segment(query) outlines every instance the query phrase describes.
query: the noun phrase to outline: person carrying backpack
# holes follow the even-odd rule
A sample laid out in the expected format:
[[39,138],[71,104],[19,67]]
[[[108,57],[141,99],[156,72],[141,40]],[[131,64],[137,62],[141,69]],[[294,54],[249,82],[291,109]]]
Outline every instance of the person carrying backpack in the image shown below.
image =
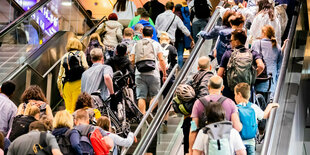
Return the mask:
[[54,129],[52,132],[56,139],[60,149],[63,154],[64,155],[82,155],[82,152],[80,144],[80,136],[79,132],[75,129],[71,129],[73,128],[73,118],[71,114],[67,111],[65,110],[61,110],[63,111],[58,111],[55,116],[53,124]]
[[232,100],[221,95],[221,91],[222,91],[224,87],[223,84],[223,79],[216,75],[210,78],[208,85],[209,95],[200,98],[195,101],[192,111],[191,116],[192,119],[191,124],[189,138],[189,152],[191,155],[192,151],[192,147],[197,136],[198,131],[202,128],[205,127],[207,119],[205,113],[205,109],[208,105],[213,104],[216,102],[220,103],[224,109],[226,114],[225,117],[227,121],[231,121],[233,125],[234,128],[238,131],[240,131],[242,127],[238,117],[236,105],[235,104]]
[[108,137],[106,132],[102,129],[99,127],[94,126],[89,124],[89,116],[87,111],[83,109],[80,109],[76,111],[76,112],[74,120],[75,126],[76,124],[75,128],[80,134],[80,144],[82,152],[82,154],[93,155],[97,154],[104,155],[108,155],[111,149],[113,149],[114,145],[113,140],[109,137]]
[[208,0],[193,0],[188,4],[189,6],[190,13],[190,17],[192,24],[192,35],[194,39],[195,43],[198,40],[197,35],[200,31],[204,29],[209,20],[211,16],[211,5]]
[[68,51],[62,58],[59,72],[57,82],[58,87],[60,94],[63,98],[65,102],[66,110],[68,110],[71,114],[74,112],[75,108],[75,104],[79,94],[80,94],[81,90],[81,78],[82,74],[88,67],[88,66],[84,52],[82,50],[82,45],[80,41],[76,38],[70,38],[66,46],[66,50]]
[[245,147],[242,142],[241,138],[237,131],[233,128],[231,122],[225,120],[225,111],[221,103],[216,102],[208,105],[205,110],[205,114],[207,117],[207,125],[200,130],[198,134],[192,149],[193,149],[193,155],[235,155],[233,154],[240,155],[246,155]]
[[235,86],[234,90],[235,96],[235,100],[237,104],[239,116],[240,120],[242,124],[242,130],[240,131],[240,135],[246,148],[247,154],[250,155],[255,155],[255,139],[258,128],[257,120],[260,120],[268,118],[270,113],[271,109],[275,107],[279,107],[279,103],[269,103],[264,112],[256,105],[249,101],[251,91],[250,90],[250,85],[246,83],[240,83]]
[[103,50],[105,46],[103,44],[101,41],[101,39],[98,33],[93,33],[90,37],[89,43],[87,47],[86,52],[85,52],[88,65],[88,66],[92,66],[93,62],[92,64],[90,53],[92,49],[97,48],[101,48]]
[[232,50],[226,51],[223,56],[218,73],[219,76],[223,77],[225,87],[223,91],[223,95],[231,99],[234,99],[234,95],[233,91],[236,84],[243,82],[250,84],[248,85],[253,85],[257,76],[263,72],[265,66],[262,60],[262,56],[258,52],[248,49],[244,46],[247,38],[245,31],[242,29],[238,28],[232,32],[231,41]]
[[[158,94],[160,87],[160,75],[158,66],[158,62],[163,74],[163,81],[165,81],[167,77],[166,68],[166,64],[163,57],[163,49],[159,43],[151,39],[153,32],[153,28],[149,26],[145,26],[143,29],[143,33],[144,39],[140,40],[135,44],[131,53],[131,58],[132,64],[136,64],[135,78],[136,90],[138,101],[138,106],[143,115],[146,111],[146,100],[148,93],[152,99],[154,97]],[[152,103],[152,100],[149,102]]]

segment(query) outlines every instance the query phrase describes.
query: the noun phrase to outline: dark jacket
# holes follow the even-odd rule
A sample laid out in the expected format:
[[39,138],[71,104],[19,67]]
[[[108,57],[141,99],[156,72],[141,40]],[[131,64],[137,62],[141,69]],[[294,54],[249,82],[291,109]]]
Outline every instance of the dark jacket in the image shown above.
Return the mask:
[[153,0],[149,1],[142,6],[149,12],[150,16],[150,18],[154,21],[156,21],[157,16],[165,11],[165,6],[157,0]]
[[[83,155],[82,154],[80,143],[80,135],[77,130],[73,129],[70,134],[70,141],[71,145],[75,152],[75,154],[79,155]],[[69,128],[63,127],[65,128],[57,128],[52,131],[52,134],[56,137],[60,135],[62,135],[66,133]]]
[[120,70],[123,74],[127,74],[126,73],[128,69],[129,73],[133,75],[134,78],[134,70],[132,65],[129,59],[125,56],[119,56],[117,55],[111,58],[106,61],[105,60],[105,64],[111,66],[111,67],[113,70],[113,72],[119,71]]

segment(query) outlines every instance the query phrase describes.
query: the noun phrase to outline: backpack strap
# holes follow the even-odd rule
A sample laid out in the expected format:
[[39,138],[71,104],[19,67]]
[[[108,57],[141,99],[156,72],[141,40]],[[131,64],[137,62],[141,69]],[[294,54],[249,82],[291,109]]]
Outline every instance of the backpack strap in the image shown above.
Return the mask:
[[199,100],[204,106],[204,107],[208,107],[206,106],[210,103],[209,102],[206,98],[207,97],[200,97]]
[[44,147],[48,147],[47,146],[46,140],[47,134],[46,132],[41,132],[40,135],[39,145],[44,148]]
[[219,102],[221,104],[228,98],[224,96],[222,96],[216,101]]
[[165,49],[166,51],[169,46],[169,44],[165,44],[167,45],[164,47],[164,51]]
[[81,131],[81,135],[84,136],[88,136],[89,130],[90,132],[91,125],[89,125]]
[[171,22],[166,31],[167,33],[168,31],[172,25],[176,17],[175,13],[173,19]]
[[69,137],[71,133],[74,129],[68,129],[64,134],[65,137]]
[[[205,71],[205,73],[203,73],[203,74],[200,78],[198,82],[196,83],[196,87],[200,88],[199,87],[201,83],[201,82],[205,76],[209,73],[211,73],[209,71]],[[196,89],[198,88],[194,88]]]

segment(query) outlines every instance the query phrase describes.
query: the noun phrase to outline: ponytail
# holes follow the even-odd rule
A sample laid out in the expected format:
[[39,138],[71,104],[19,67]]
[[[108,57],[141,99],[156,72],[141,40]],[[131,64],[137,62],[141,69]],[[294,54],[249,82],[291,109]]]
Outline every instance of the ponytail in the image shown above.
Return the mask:
[[274,37],[271,38],[272,46],[272,47],[276,47],[277,43],[276,38]]
[[276,47],[277,43],[275,36],[275,32],[274,28],[270,25],[265,25],[262,29],[263,33],[271,40],[273,48],[274,47]]

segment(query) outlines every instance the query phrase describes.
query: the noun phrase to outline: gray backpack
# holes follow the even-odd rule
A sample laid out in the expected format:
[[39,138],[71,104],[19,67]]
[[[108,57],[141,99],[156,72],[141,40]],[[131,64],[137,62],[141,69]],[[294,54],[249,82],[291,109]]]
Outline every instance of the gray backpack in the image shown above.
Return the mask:
[[255,68],[253,65],[253,58],[251,50],[247,49],[246,48],[244,52],[240,52],[240,49],[234,49],[228,62],[226,72],[228,85],[231,90],[233,91],[235,86],[239,83],[243,82],[248,84],[251,85],[255,83],[255,81],[257,73]]
[[204,134],[208,134],[208,147],[207,145],[208,151],[208,155],[227,155],[232,154],[232,150],[230,143],[230,133],[232,129],[232,123],[229,121],[223,121],[219,122],[210,124],[203,128],[203,132]]
[[136,67],[139,72],[148,72],[154,70],[155,70],[156,65],[155,58],[156,60],[156,56],[154,48],[152,43],[153,41],[151,40],[144,39],[137,41],[135,48],[135,59]]

